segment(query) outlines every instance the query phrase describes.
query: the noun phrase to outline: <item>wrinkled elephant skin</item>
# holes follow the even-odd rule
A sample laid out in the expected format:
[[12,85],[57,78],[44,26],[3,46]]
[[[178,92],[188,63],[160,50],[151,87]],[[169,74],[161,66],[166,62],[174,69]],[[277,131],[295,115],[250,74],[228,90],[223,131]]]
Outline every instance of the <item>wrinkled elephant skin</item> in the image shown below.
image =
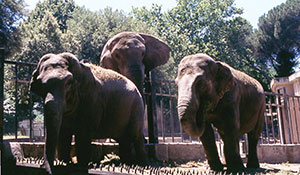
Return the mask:
[[259,168],[259,163],[256,148],[259,136],[262,130],[264,117],[265,105],[265,100],[264,91],[261,85],[258,81],[242,72],[234,69],[225,63],[213,60],[212,58],[204,54],[196,54],[184,57],[181,61],[178,68],[178,74],[176,79],[176,83],[178,87],[178,114],[183,129],[192,137],[199,137],[203,144],[210,167],[214,170],[222,170],[223,166],[220,161],[217,150],[215,140],[212,124],[216,127],[224,143],[224,153],[228,171],[237,171],[244,168],[239,152],[239,136],[247,132],[249,147],[247,168]]
[[137,87],[144,98],[143,86],[145,74],[150,71],[156,67],[164,64],[168,61],[170,52],[169,46],[162,41],[155,37],[150,35],[146,34],[131,32],[122,32],[117,34],[107,41],[103,49],[100,59],[100,66],[106,68],[111,69],[122,74],[134,82]]
[[128,79],[122,75],[111,70],[106,69],[87,63],[80,63],[76,57],[69,53],[62,53],[60,54],[48,54],[43,56],[40,60],[31,80],[31,91],[41,96],[44,100],[44,114],[46,129],[46,140],[44,156],[45,162],[43,166],[46,170],[48,174],[54,174],[53,169],[53,161],[55,157],[55,151],[57,150],[59,159],[65,162],[70,162],[70,152],[72,135],[75,135],[75,142],[76,154],[79,166],[87,170],[87,165],[90,160],[91,139],[112,138],[119,142],[120,148],[120,156],[122,161],[131,163],[132,159],[131,154],[130,144],[133,143],[137,158],[135,163],[147,161],[143,138],[143,125],[144,107],[142,97],[135,85]]

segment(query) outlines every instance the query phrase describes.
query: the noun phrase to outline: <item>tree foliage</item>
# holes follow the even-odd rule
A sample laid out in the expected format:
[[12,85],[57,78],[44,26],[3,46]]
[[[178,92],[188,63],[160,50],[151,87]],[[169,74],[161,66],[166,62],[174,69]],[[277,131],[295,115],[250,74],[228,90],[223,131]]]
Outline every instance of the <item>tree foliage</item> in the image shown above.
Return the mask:
[[96,12],[92,12],[82,7],[77,7],[74,11],[72,15],[72,19],[67,22],[67,25],[69,28],[64,36],[64,45],[65,49],[75,54],[80,58],[96,63],[98,63],[103,48],[108,39],[117,33],[124,31],[150,32],[145,24],[137,21],[132,18],[128,17],[121,11],[113,11],[112,8],[107,8],[100,10]]
[[[1,57],[0,59],[5,59],[18,50],[20,46],[20,40],[18,26],[19,21],[23,18],[25,14],[24,6],[24,1],[22,0],[3,0],[5,1],[0,1],[0,47]],[[5,87],[1,87],[0,88],[1,89],[3,88],[4,92],[4,101],[3,103],[4,107],[3,126],[4,126],[3,130],[4,132],[9,130],[14,127],[8,126],[6,125],[13,119],[15,119],[10,115],[6,113],[9,112],[13,109],[14,109],[14,104],[11,104],[8,97],[10,95],[14,94],[8,91],[5,91]],[[1,71],[4,71],[4,74],[8,73],[7,72],[5,68],[1,66],[0,66]],[[22,109],[22,105],[19,112],[23,112]]]
[[[174,69],[182,58],[187,55],[203,52],[209,55],[217,60],[224,61],[236,68],[248,73],[258,79],[267,84],[267,79],[264,77],[268,77],[269,73],[264,71],[264,65],[260,65],[256,60],[252,58],[252,53],[247,39],[250,35],[252,31],[252,27],[247,20],[240,17],[242,10],[234,6],[234,0],[181,0],[177,0],[177,6],[167,12],[163,13],[160,6],[155,5],[149,10],[144,7],[140,8],[135,8],[133,11],[134,16],[138,19],[148,23],[169,45],[172,49],[172,58],[168,66],[163,69],[173,76],[168,77],[173,80],[176,75],[176,69]],[[257,75],[263,72],[265,76]]]
[[5,50],[5,55],[7,56],[19,48],[20,43],[17,25],[20,20],[22,19],[25,14],[24,6],[24,1],[22,0],[2,0],[4,1],[0,1],[0,48]]
[[81,59],[85,59],[94,63],[98,63],[102,49],[107,40],[115,34],[122,31],[135,31],[150,32],[145,24],[125,15],[123,11],[113,10],[109,8],[93,12],[83,7],[78,6],[71,0],[48,0],[38,3],[35,9],[28,15],[27,19],[22,22],[20,26],[22,33],[22,52],[18,52],[12,58],[28,62],[37,62],[41,56],[47,53],[51,53],[70,52],[76,55]]
[[276,71],[276,76],[287,76],[294,72],[294,68],[298,65],[297,57],[299,56],[300,47],[300,0],[287,0],[286,2],[274,8],[264,15],[259,18],[258,29],[254,32],[253,36],[253,40],[252,44],[255,50],[256,57],[262,61],[273,66]]

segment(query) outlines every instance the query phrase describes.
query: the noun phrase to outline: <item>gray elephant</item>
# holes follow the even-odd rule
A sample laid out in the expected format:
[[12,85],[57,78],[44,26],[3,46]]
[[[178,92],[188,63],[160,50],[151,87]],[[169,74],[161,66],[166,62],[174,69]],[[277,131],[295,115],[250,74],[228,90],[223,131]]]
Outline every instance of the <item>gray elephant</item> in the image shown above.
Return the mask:
[[43,56],[40,60],[31,80],[31,91],[41,96],[44,100],[44,115],[46,127],[46,140],[44,156],[45,160],[44,167],[49,174],[53,174],[53,164],[56,148],[58,152],[58,158],[66,162],[70,162],[70,150],[72,135],[75,134],[75,146],[78,165],[83,166],[87,171],[87,165],[90,160],[91,152],[91,139],[114,138],[119,144],[119,152],[121,160],[127,162],[131,163],[130,144],[133,143],[135,149],[137,162],[143,162],[147,160],[143,138],[143,123],[144,107],[141,95],[135,85],[128,79],[122,75],[111,70],[106,69],[87,63],[82,63],[73,55],[69,53],[63,53],[59,54],[48,54]]
[[196,54],[184,57],[181,61],[178,68],[178,74],[176,80],[178,87],[178,114],[183,129],[192,137],[199,137],[204,147],[210,168],[214,170],[222,170],[223,166],[220,161],[216,146],[214,132],[211,125],[212,124],[216,127],[219,134],[224,142],[224,153],[228,171],[236,171],[244,169],[243,163],[239,153],[239,136],[247,132],[249,146],[247,168],[258,168],[259,164],[256,147],[258,142],[259,137],[263,127],[265,104],[265,98],[264,91],[261,85],[258,81],[242,72],[234,69],[225,63],[213,60],[212,58],[204,54]]
[[141,93],[144,98],[143,88],[144,78],[146,73],[150,71],[156,67],[164,64],[168,61],[170,52],[169,46],[162,41],[155,37],[150,35],[132,32],[123,32],[116,35],[110,39],[105,45],[102,52],[100,60],[100,66],[106,68],[111,69],[122,74],[134,82],[137,87]]

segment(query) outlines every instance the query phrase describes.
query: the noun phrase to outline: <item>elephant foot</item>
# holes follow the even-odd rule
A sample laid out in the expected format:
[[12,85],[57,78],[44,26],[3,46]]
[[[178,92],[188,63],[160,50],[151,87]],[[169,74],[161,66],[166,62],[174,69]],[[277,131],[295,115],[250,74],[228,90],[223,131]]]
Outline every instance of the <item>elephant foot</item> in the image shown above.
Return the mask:
[[141,166],[145,166],[150,164],[150,162],[147,157],[142,157],[144,158],[137,158],[137,161],[135,161],[135,164]]
[[128,157],[120,156],[120,162],[123,164],[131,165],[135,164],[134,160],[131,159],[131,156]]
[[49,163],[45,161],[42,165],[39,166],[47,172],[44,174],[48,175],[52,175],[53,173],[51,170]]
[[88,175],[88,167],[87,165],[79,164],[70,164],[68,168],[68,172],[73,175]]
[[237,163],[236,165],[230,166],[228,166],[226,171],[232,173],[241,172],[245,170],[245,168],[243,164],[238,165]]
[[248,161],[247,166],[247,168],[260,168],[259,162],[257,161]]
[[252,155],[254,154],[250,155],[252,154],[248,155],[247,168],[257,168],[261,167],[259,166],[259,162],[257,156],[258,155]]
[[216,171],[222,171],[224,167],[224,165],[219,161],[216,162],[208,161],[208,163],[210,167],[211,170]]

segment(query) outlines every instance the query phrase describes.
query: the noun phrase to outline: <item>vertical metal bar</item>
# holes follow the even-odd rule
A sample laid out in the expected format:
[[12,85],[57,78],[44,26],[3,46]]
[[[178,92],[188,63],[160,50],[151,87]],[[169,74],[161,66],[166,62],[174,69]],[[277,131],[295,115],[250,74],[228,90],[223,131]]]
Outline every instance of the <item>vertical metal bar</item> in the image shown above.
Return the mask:
[[3,164],[3,157],[2,159],[3,151],[3,122],[4,108],[3,104],[4,98],[4,48],[0,48],[0,152],[0,163],[1,161],[0,173],[1,175]]
[[[295,114],[294,100],[294,96],[291,96],[289,102],[290,104],[290,119],[291,123],[290,121],[291,125],[291,129],[293,133],[292,138],[294,144],[295,140],[296,133],[294,133],[294,126],[295,128],[294,123],[294,119],[293,121]],[[291,99],[292,101],[291,103],[290,101]]]
[[281,106],[280,97],[281,99],[280,95],[275,95],[276,101],[277,114],[278,120],[279,131],[280,139],[280,143],[282,144],[286,143],[285,142],[283,134],[282,122],[282,118],[281,118],[282,116],[281,111],[283,110],[280,110]]
[[154,133],[153,128],[154,130],[153,124],[154,126],[153,119],[152,103],[151,90],[151,83],[150,74],[149,71],[146,75],[146,86],[145,91],[151,95],[147,95],[146,99],[147,101],[147,108],[148,124],[148,131],[149,143],[154,143]]
[[162,88],[162,84],[161,82],[160,91],[160,96],[161,94],[160,103],[160,112],[161,120],[160,121],[162,133],[163,142],[165,142],[165,133],[164,124],[163,109],[163,102],[162,104],[163,101],[162,90],[161,86]]
[[17,141],[18,122],[18,65],[16,62],[15,67],[15,138]]
[[296,129],[295,134],[296,135],[292,138],[296,137],[297,138],[297,142],[299,143],[299,139],[298,128],[297,116],[296,109],[295,101],[295,97],[293,95],[292,100],[293,98],[293,107],[294,115],[295,123],[294,121],[295,125],[295,131]]
[[[148,123],[148,131],[149,143],[151,144],[158,143],[157,138],[156,136],[155,138],[154,127],[154,122],[152,106],[152,96],[151,91],[152,93],[151,84],[151,76],[150,72],[147,72],[146,75],[146,85],[145,89],[146,93],[151,94],[146,96],[147,111]],[[155,158],[155,147],[153,146],[152,145],[149,149],[149,157],[154,158]]]
[[[29,93],[29,118],[30,122],[29,125],[30,123],[29,132],[29,137],[31,142],[33,139],[33,128],[32,124],[33,120],[31,119],[33,119],[32,115],[33,105],[32,96],[32,92],[30,90],[30,83],[29,85],[29,89],[28,87]],[[29,75],[28,73],[29,77],[29,81],[31,77],[32,68],[31,64],[29,67]]]
[[298,126],[297,115],[296,108],[297,110],[295,100],[299,99],[298,98],[294,96],[293,99],[294,114],[295,124],[295,131],[296,129],[295,133],[296,135],[295,136],[297,139],[297,143],[299,143],[300,142],[299,137]]
[[271,99],[269,99],[270,110],[271,116],[271,120],[272,130],[272,134],[274,141],[275,144],[277,140],[276,139],[274,128],[274,122],[273,111],[272,106],[273,108]]
[[268,122],[267,118],[268,120],[268,116],[265,112],[264,118],[265,116],[265,126],[267,139],[266,140],[269,145],[269,135],[268,126]]
[[[300,115],[300,98],[298,97],[297,96],[298,110],[298,114]],[[298,118],[297,123],[300,123],[300,116],[297,116]],[[300,134],[300,130],[298,127],[298,132],[297,130],[298,136]],[[299,142],[300,144],[300,139]]]
[[174,122],[173,113],[172,108],[173,110],[172,106],[173,108],[172,102],[171,91],[171,87],[170,87],[171,85],[169,81],[168,86],[169,101],[170,114],[171,126],[171,132],[172,142],[176,141],[174,139]]
[[284,98],[285,96],[286,111],[287,111],[286,114],[287,112],[286,118],[287,116],[289,128],[287,129],[289,129],[289,133],[288,136],[289,134],[290,143],[294,144],[292,143],[294,143],[293,134],[292,126],[291,122],[291,118],[290,105],[289,98],[285,93]]

